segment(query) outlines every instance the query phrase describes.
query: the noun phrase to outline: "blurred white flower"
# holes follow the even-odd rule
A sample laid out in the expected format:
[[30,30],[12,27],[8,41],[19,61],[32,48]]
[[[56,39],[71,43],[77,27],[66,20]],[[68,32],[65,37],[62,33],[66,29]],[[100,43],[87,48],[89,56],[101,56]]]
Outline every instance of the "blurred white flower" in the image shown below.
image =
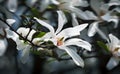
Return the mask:
[[[4,37],[2,38],[0,38],[0,56],[4,55],[5,51],[7,50],[8,44],[6,37],[9,38],[9,34],[10,35],[12,34],[7,32],[10,31],[11,33],[11,31],[7,25],[1,21],[0,20],[1,25],[0,26],[0,35]],[[13,19],[8,19],[5,21],[11,26],[15,21],[13,23]],[[12,22],[10,21],[12,20]]]
[[[111,22],[111,21],[114,22],[115,25],[114,25],[114,28],[116,28],[118,24],[119,19],[118,16],[114,14],[114,10],[109,11],[109,8],[110,8],[109,4],[106,4],[103,1],[100,1],[100,0],[90,0],[90,5],[97,15],[94,14],[93,12],[87,10],[87,11],[84,12],[87,14],[88,18],[84,20],[95,20],[95,22],[94,22],[90,26],[88,31],[88,36],[92,37],[91,36],[94,36],[96,32],[98,32],[98,34],[100,34],[101,35],[100,33],[102,33],[102,31],[99,28],[96,29],[96,27],[93,24],[99,25],[99,23],[104,21]],[[97,29],[99,29],[100,32],[97,31]],[[105,35],[103,34],[102,35],[104,35],[105,38],[104,39],[106,39]],[[93,32],[93,30],[95,31]],[[102,37],[103,37],[103,36]]]
[[120,40],[118,38],[111,34],[109,34],[109,38],[110,40],[108,44],[107,44],[109,49],[113,56],[111,57],[106,67],[110,70],[117,66],[119,64],[120,58]]
[[[52,0],[54,4],[58,5],[59,9],[64,10],[62,11],[67,11],[71,13],[75,13],[76,16],[82,19],[87,19],[87,17],[85,13],[79,8],[77,8],[77,6],[86,7],[89,5],[87,1],[83,0]],[[55,3],[55,1],[56,1],[56,2]]]
[[17,0],[8,0],[7,5],[9,11],[14,12],[17,10]]
[[75,63],[79,66],[84,67],[84,61],[82,59],[75,51],[68,47],[66,46],[74,45],[85,48],[86,49],[90,51],[91,50],[91,46],[88,42],[81,39],[75,38],[73,38],[66,40],[67,38],[75,36],[80,35],[80,31],[81,31],[86,28],[88,24],[84,24],[73,27],[67,28],[63,30],[62,29],[64,25],[65,21],[63,16],[62,18],[61,11],[57,11],[58,13],[58,27],[56,31],[55,30],[51,25],[46,23],[46,22],[43,21],[38,19],[39,18],[34,17],[35,20],[43,26],[49,29],[50,32],[46,33],[46,35],[42,38],[52,41],[54,45],[61,49],[64,49],[72,58]]
[[8,43],[5,37],[4,39],[0,39],[0,56],[4,55],[5,52],[8,46]]

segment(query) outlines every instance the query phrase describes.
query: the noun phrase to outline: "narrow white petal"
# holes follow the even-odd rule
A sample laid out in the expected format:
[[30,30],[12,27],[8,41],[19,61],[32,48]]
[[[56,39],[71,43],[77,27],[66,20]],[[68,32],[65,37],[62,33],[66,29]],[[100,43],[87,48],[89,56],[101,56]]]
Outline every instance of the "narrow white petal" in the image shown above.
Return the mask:
[[120,43],[119,39],[115,36],[111,34],[109,34],[110,43],[109,46],[112,51],[115,49],[114,47],[118,46],[119,42]]
[[88,36],[91,37],[95,35],[97,31],[96,30],[98,26],[98,23],[100,22],[92,22],[94,23],[90,24],[88,31]]
[[73,50],[67,47],[60,47],[63,49],[71,56],[76,65],[83,67],[84,67],[84,62],[82,58]]
[[61,36],[66,38],[78,35],[80,35],[80,31],[84,30],[88,25],[89,24],[84,23],[86,24],[82,24],[71,28],[67,28],[61,31],[57,36],[60,37],[61,37]]
[[5,51],[7,50],[8,44],[7,40],[5,39],[0,39],[0,56],[4,55]]
[[35,17],[34,18],[35,20],[43,26],[49,29],[50,31],[50,32],[54,33],[55,32],[53,27],[49,24],[48,24],[45,22]]
[[74,26],[78,26],[79,24],[76,18],[76,17],[75,13],[70,14],[72,15],[72,25]]
[[108,6],[116,5],[120,5],[120,1],[118,0],[110,0],[108,4],[110,5]]
[[56,31],[56,34],[60,32],[64,25],[67,21],[67,20],[63,12],[61,11],[57,11],[58,15],[58,27]]
[[7,3],[8,8],[11,12],[15,12],[17,9],[17,0],[8,0],[8,5]]
[[86,15],[86,13],[85,13],[81,10],[77,8],[73,7],[72,7],[68,9],[72,11],[72,12],[76,14],[76,16],[84,20],[88,20],[88,17]]
[[83,13],[86,13],[87,19],[88,20],[98,20],[98,17],[92,12],[87,10]]
[[7,19],[6,22],[10,25],[14,24],[16,21],[15,19]]
[[107,21],[111,22],[110,21],[114,22],[114,28],[117,28],[118,27],[119,19],[115,18],[117,19],[111,19]]
[[34,35],[36,31],[33,29],[32,29],[29,34],[27,38],[29,40],[31,40],[33,35]]
[[97,32],[103,39],[108,40],[108,37],[103,33],[105,32],[102,32],[98,27],[96,30]]
[[73,39],[70,39],[66,41],[65,40],[65,44],[64,42],[65,46],[75,45],[86,49],[89,51],[91,51],[91,44],[86,41],[85,41],[81,39],[75,38],[71,38]]
[[119,60],[113,57],[112,56],[107,64],[106,68],[107,66],[107,70],[108,68],[110,70],[117,66],[119,64]]

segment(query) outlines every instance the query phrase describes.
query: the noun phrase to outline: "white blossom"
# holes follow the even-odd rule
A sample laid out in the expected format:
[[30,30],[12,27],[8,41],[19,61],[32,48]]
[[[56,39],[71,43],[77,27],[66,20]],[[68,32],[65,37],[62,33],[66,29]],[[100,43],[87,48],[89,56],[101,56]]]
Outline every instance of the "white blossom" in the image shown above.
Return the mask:
[[34,18],[35,20],[43,26],[49,29],[50,32],[46,33],[46,35],[42,38],[47,39],[53,42],[53,44],[59,48],[60,49],[62,49],[66,51],[72,58],[75,63],[79,66],[84,67],[84,61],[82,59],[75,51],[68,47],[68,46],[72,45],[76,45],[77,46],[82,47],[90,51],[91,50],[91,46],[88,42],[78,38],[73,38],[66,40],[68,38],[75,36],[80,35],[80,31],[81,31],[86,28],[88,24],[84,24],[73,27],[67,28],[62,30],[63,27],[65,22],[64,19],[61,14],[61,11],[57,11],[58,13],[58,27],[56,31],[55,30],[50,24],[48,24],[45,22],[35,17]]
[[111,34],[109,34],[109,38],[110,40],[108,44],[107,45],[109,49],[109,50],[112,54],[113,55],[110,59],[106,67],[110,70],[117,66],[119,64],[120,58],[119,60],[120,54],[120,40],[118,38]]

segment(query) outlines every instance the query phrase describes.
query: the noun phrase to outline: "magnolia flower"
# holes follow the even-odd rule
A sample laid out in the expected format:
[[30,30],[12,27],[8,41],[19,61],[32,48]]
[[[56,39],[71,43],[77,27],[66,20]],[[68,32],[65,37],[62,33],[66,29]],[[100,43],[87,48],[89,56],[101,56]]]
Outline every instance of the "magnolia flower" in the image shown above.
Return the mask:
[[110,40],[108,44],[107,44],[109,49],[113,56],[111,57],[106,67],[110,70],[111,69],[112,69],[119,64],[120,58],[119,60],[120,54],[120,40],[118,38],[111,34],[109,34],[109,38]]
[[61,11],[57,11],[58,13],[58,27],[56,31],[55,30],[52,26],[43,21],[38,19],[39,18],[34,17],[35,20],[43,26],[49,29],[50,32],[46,33],[46,35],[42,38],[47,39],[53,42],[53,44],[59,48],[60,49],[62,49],[66,51],[72,58],[75,63],[79,66],[84,67],[84,61],[82,59],[75,51],[68,47],[68,46],[72,45],[76,45],[77,46],[82,47],[90,51],[91,50],[91,46],[88,42],[78,38],[73,38],[66,40],[68,38],[75,36],[80,35],[80,31],[81,31],[86,28],[88,24],[83,24],[78,26],[67,28],[63,30],[62,29],[64,25],[65,22],[64,19],[61,14]]
[[[98,32],[98,34],[102,35],[97,31],[98,27],[97,30],[95,26],[93,26],[93,24],[97,26],[99,25],[99,23],[104,21],[111,22],[111,21],[115,23],[114,29],[115,28],[116,28],[118,24],[119,19],[117,18],[119,17],[114,14],[114,10],[109,11],[110,6],[108,5],[110,4],[106,4],[100,0],[91,0],[90,3],[90,5],[94,11],[95,11],[97,15],[96,15],[92,12],[87,10],[87,11],[84,12],[87,14],[88,18],[84,20],[94,20],[96,21],[92,23],[89,28],[88,32],[88,36],[90,36],[90,37],[95,35],[96,32]],[[100,30],[99,30],[99,31],[103,32]],[[94,33],[93,31],[94,29]]]

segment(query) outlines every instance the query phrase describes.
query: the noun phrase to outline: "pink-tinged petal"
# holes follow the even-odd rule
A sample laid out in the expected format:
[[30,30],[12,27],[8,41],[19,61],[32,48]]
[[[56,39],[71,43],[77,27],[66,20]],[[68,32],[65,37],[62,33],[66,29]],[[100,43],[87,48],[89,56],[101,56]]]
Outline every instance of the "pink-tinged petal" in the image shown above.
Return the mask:
[[84,30],[88,25],[89,24],[84,23],[86,24],[82,24],[71,28],[67,28],[61,31],[57,36],[58,37],[65,37],[66,38],[78,35],[80,35],[80,31]]
[[98,23],[100,22],[92,22],[94,23],[90,24],[88,31],[88,36],[91,37],[95,35],[97,31],[96,30],[98,26]]
[[16,21],[17,20],[11,19],[7,19],[6,22],[10,25],[14,24]]
[[75,38],[71,38],[73,39],[70,39],[66,41],[65,41],[64,45],[67,46],[74,45],[87,49],[89,51],[91,51],[91,44],[86,41],[85,41],[81,39]]
[[107,70],[108,68],[110,70],[117,66],[119,63],[119,59],[113,57],[112,56],[107,64],[106,68],[107,66]]
[[63,12],[61,11],[57,11],[58,15],[58,27],[55,33],[57,34],[58,33],[61,31],[64,25],[67,21],[67,20]]
[[45,22],[35,17],[34,18],[35,20],[43,26],[49,29],[51,33],[55,33],[54,28],[49,24],[48,24]]
[[72,25],[74,26],[78,26],[79,24],[76,18],[76,16],[73,12],[71,15],[72,15]]
[[7,4],[9,11],[14,12],[17,10],[17,0],[8,0],[8,4]]
[[65,46],[61,47],[60,48],[60,49],[64,49],[72,58],[76,65],[83,67],[84,67],[84,62],[82,58],[73,50],[67,47],[63,47]]
[[0,56],[4,55],[5,51],[7,50],[8,44],[7,40],[5,39],[0,39]]

